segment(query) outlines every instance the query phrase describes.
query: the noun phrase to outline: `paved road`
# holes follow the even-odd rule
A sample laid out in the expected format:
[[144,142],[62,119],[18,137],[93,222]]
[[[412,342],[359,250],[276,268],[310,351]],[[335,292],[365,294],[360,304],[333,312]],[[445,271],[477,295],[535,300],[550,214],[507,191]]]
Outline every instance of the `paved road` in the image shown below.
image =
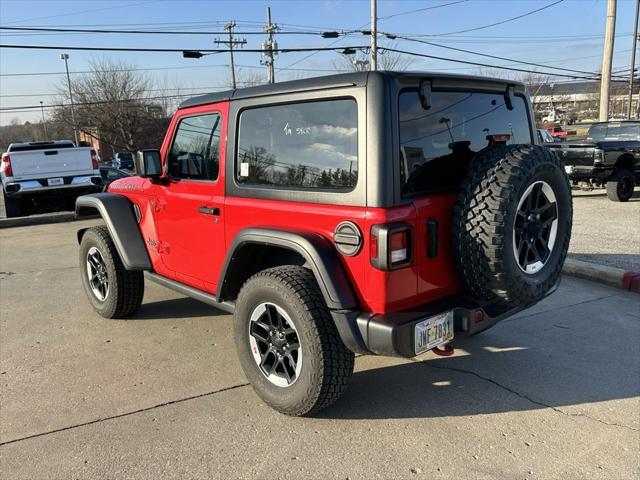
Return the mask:
[[584,192],[574,191],[573,201],[574,211],[572,238],[570,248],[570,258],[582,260],[640,272],[640,189],[636,188],[634,196],[629,202],[624,203],[610,202],[602,190],[595,190],[591,192]]
[[638,450],[640,439],[640,296],[566,277],[560,290],[537,306],[479,336],[456,342],[456,356],[441,359],[430,353],[413,360],[373,357],[358,357],[350,390],[340,402],[313,419],[283,417],[265,406],[246,383],[233,349],[231,317],[214,309],[149,284],[144,304],[135,320],[107,321],[93,313],[81,290],[74,231],[91,221],[0,230],[0,476],[4,479],[67,478],[353,478],[638,479]]

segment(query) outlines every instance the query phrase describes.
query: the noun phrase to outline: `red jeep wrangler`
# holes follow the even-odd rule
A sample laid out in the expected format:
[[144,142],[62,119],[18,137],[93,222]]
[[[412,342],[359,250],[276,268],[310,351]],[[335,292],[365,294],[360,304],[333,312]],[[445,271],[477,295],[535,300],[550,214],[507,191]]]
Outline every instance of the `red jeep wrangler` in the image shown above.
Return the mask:
[[531,305],[556,289],[570,239],[572,212],[570,189],[563,165],[551,150],[535,145],[535,127],[525,86],[516,82],[447,75],[382,72],[364,72],[300,80],[206,95],[187,100],[177,110],[160,151],[139,151],[136,166],[138,176],[111,182],[107,192],[78,197],[76,211],[79,216],[100,213],[106,225],[78,231],[83,286],[95,310],[107,319],[130,316],[141,306],[145,278],[234,314],[236,349],[245,373],[260,397],[276,410],[291,415],[306,415],[329,405],[341,396],[352,374],[355,353],[414,356],[449,343],[455,336],[475,334]]

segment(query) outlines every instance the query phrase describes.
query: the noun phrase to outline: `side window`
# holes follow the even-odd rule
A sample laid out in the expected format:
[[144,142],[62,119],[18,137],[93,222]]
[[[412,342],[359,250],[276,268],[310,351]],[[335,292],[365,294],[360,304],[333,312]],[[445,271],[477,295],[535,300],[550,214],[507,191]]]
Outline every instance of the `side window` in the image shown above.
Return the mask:
[[217,180],[219,171],[220,122],[221,116],[215,113],[186,117],[181,120],[177,128],[169,154],[168,163],[168,173],[174,178],[200,180]]
[[240,115],[236,172],[237,181],[242,184],[265,185],[280,187],[311,189],[350,190],[356,185],[358,172],[357,105],[353,98],[260,107],[242,111]]

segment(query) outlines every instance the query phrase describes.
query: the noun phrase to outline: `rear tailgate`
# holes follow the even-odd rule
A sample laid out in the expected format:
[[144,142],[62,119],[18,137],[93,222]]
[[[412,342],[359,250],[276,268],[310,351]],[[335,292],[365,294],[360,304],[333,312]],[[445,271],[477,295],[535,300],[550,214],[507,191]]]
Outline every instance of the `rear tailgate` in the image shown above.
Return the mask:
[[595,153],[596,149],[596,145],[592,143],[565,143],[561,144],[546,144],[545,146],[555,151],[563,161],[565,165],[582,166],[593,166]]
[[11,152],[10,155],[13,174],[16,179],[38,179],[59,176],[92,175],[94,171],[91,156],[91,147],[78,147],[74,148],[49,149],[25,151]]

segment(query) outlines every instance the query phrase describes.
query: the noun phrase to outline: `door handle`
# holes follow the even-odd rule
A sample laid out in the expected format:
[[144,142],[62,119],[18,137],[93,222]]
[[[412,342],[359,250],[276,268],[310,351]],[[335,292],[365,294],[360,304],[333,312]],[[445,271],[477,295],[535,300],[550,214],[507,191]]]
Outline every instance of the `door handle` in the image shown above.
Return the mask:
[[198,212],[207,215],[219,216],[220,214],[220,209],[216,207],[213,207],[201,206],[199,207],[198,208]]

